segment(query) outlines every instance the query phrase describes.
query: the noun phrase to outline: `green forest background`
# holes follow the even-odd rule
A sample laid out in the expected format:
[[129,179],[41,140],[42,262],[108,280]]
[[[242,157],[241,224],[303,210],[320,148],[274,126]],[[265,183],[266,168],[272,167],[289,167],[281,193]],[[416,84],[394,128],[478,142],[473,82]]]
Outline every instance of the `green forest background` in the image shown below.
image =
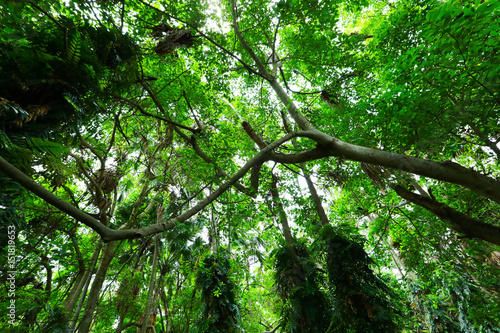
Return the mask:
[[500,332],[500,2],[496,0],[272,0],[181,1],[177,0],[67,0],[63,1],[1,0],[0,21],[0,246],[3,250],[0,262],[0,332],[187,332],[307,332]]

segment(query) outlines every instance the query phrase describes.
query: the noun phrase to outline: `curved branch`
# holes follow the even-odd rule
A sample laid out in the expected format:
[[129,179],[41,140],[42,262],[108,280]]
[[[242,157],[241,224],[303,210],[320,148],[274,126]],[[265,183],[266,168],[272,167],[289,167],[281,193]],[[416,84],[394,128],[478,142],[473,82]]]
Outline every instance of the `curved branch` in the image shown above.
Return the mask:
[[66,32],[66,27],[65,27],[49,13],[32,1],[27,1],[30,5],[41,12],[45,15],[51,20],[61,29],[65,32]]
[[293,93],[301,95],[310,95],[319,94],[323,92],[321,91],[307,92],[307,93],[296,91],[293,90],[289,87],[287,82],[283,71],[281,67],[279,68],[280,72],[280,73],[286,88],[287,88],[287,90],[292,92]]
[[246,163],[235,175],[224,183],[214,192],[195,206],[177,217],[165,222],[138,229],[126,229],[114,230],[105,226],[96,219],[53,194],[42,186],[31,179],[0,156],[0,170],[17,182],[22,186],[50,204],[71,216],[89,227],[98,233],[102,238],[106,242],[117,240],[139,238],[172,229],[176,224],[184,222],[215,200],[245,175],[250,169],[267,161],[272,150],[295,137],[300,136],[304,136],[305,132],[291,132],[274,142],[268,145]]
[[442,181],[461,185],[496,202],[500,204],[500,182],[494,179],[481,174],[473,170],[465,168],[458,164],[450,161],[438,162],[420,158],[363,147],[347,143],[340,140],[334,139],[328,148],[333,156],[340,156],[347,159],[383,166],[394,169],[401,170]]
[[[295,154],[290,154],[272,153],[269,159],[277,162],[287,164],[295,164],[314,160],[330,156],[335,156],[354,161],[369,163],[412,173],[442,181],[461,185],[500,204],[500,182],[477,172],[450,161],[438,162],[380,150],[368,148],[347,143],[340,140],[335,139],[329,145],[321,146]],[[297,135],[315,139],[316,131],[301,132]]]
[[266,147],[266,143],[257,135],[253,128],[248,121],[243,121],[242,124],[242,126],[247,133],[253,141],[257,144],[260,149],[262,149]]
[[60,198],[31,179],[18,169],[1,157],[0,158],[0,170],[17,182],[22,186],[36,195],[43,200],[76,219],[78,221],[86,225],[98,233],[102,237],[104,241],[109,241],[115,239],[136,238],[140,235],[133,230],[114,230],[105,226],[96,219],[84,212],[78,209],[67,202]]

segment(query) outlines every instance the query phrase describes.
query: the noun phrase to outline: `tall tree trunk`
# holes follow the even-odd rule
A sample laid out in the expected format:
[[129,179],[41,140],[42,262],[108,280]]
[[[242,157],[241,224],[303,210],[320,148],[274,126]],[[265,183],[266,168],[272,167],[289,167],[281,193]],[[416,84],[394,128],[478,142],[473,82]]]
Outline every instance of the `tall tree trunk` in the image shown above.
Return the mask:
[[292,255],[296,257],[295,247],[293,246],[294,242],[290,229],[286,213],[282,204],[279,196],[279,192],[277,186],[278,178],[274,173],[272,176],[271,193],[275,207],[278,212],[278,216],[283,230],[283,234],[285,239],[285,241],[289,248],[292,253]]
[[101,250],[97,251],[97,256],[95,259],[95,261],[91,263],[91,267],[89,267],[88,275],[87,276],[84,280],[84,286],[79,299],[77,307],[76,307],[72,322],[71,323],[70,328],[74,330],[84,304],[89,286],[92,279],[93,271],[97,263],[98,258],[100,251]]
[[108,269],[113,258],[113,253],[117,243],[116,241],[111,241],[113,242],[106,243],[100,263],[97,271],[90,291],[88,296],[87,301],[83,315],[82,319],[79,325],[78,332],[83,333],[88,333],[90,329],[93,319],[94,312],[97,306],[99,295]]
[[[99,239],[98,244],[94,250],[89,264],[82,275],[78,278],[68,296],[64,301],[64,305],[65,311],[68,317],[70,317],[75,309],[75,307],[84,287],[88,284],[96,263],[102,246],[102,243]],[[74,329],[74,325],[70,327]]]
[[[160,293],[161,302],[163,303],[163,307],[165,315],[166,326],[165,331],[167,333],[171,333],[171,319],[169,306],[170,302],[169,301],[170,297],[167,298],[167,295],[165,291],[165,285],[163,283]],[[168,288],[170,294],[171,287]]]
[[143,316],[143,320],[141,328],[140,333],[146,333],[150,315],[152,309],[155,309],[154,305],[155,301],[156,281],[156,271],[158,259],[158,255],[160,244],[159,240],[159,236],[157,233],[155,236],[155,246],[153,258],[153,264],[151,270],[151,274],[149,283],[148,287],[148,291],[146,304]]
[[[306,168],[304,163],[300,163],[301,168],[309,190],[319,218],[322,226],[329,224],[329,220],[322,205],[321,200],[312,181],[309,173]],[[291,131],[288,120],[288,118],[283,110],[281,113],[283,124],[287,132],[290,133]],[[298,151],[297,142],[296,138],[292,138],[292,142],[294,149]]]
[[210,217],[211,233],[210,231],[211,237],[212,253],[217,253],[219,248],[219,232],[218,227],[216,223],[216,220],[214,212],[214,207],[215,206],[211,205],[210,210]]
[[302,171],[312,198],[314,205],[320,220],[322,226],[328,225],[329,224],[329,220],[323,207],[319,196],[309,174],[307,170],[303,164],[301,164]]

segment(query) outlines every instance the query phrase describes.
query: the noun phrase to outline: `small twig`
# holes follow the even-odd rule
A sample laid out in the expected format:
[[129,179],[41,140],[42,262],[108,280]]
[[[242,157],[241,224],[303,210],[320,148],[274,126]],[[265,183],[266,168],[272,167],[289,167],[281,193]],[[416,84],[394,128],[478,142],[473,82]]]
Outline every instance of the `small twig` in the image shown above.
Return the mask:
[[193,129],[189,127],[168,119],[161,116],[155,115],[148,112],[139,104],[126,98],[122,97],[118,95],[112,95],[115,97],[124,101],[128,103],[132,106],[136,108],[143,114],[152,117],[156,119],[161,120],[173,125],[192,132],[197,134],[197,130]]
[[58,26],[63,30],[66,30],[66,27],[65,27],[55,19],[55,18],[42,8],[36,4],[32,1],[28,1],[29,4],[35,8],[40,11],[56,24]]

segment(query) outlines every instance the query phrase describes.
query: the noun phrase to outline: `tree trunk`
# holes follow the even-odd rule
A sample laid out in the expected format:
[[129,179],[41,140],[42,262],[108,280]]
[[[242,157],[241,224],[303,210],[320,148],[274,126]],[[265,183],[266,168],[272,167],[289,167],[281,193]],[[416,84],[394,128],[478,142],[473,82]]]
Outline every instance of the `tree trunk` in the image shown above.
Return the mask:
[[329,224],[329,220],[323,207],[319,196],[309,174],[307,170],[303,164],[301,164],[302,171],[308,187],[315,207],[320,220],[322,226],[328,225]]
[[282,226],[284,237],[287,245],[293,245],[294,241],[293,242],[293,237],[291,233],[287,217],[280,199],[279,194],[277,187],[277,183],[278,179],[274,173],[272,176],[271,192],[273,199],[275,207],[278,211],[278,215],[280,222]]
[[[95,248],[91,258],[89,266],[85,270],[84,272],[77,280],[71,291],[64,301],[64,305],[65,311],[68,317],[71,317],[76,305],[80,295],[85,286],[90,279],[92,272],[93,271],[99,255],[102,245],[101,241],[98,241],[98,246]],[[74,326],[71,327],[74,328]]]
[[272,173],[271,193],[275,206],[278,211],[278,215],[283,231],[284,238],[290,252],[295,262],[298,262],[297,254],[294,246],[294,242],[293,237],[291,233],[287,217],[281,201],[277,187],[277,183],[278,179],[276,175]]
[[156,284],[156,271],[158,259],[158,255],[160,243],[158,233],[155,236],[155,246],[153,258],[153,264],[151,270],[151,275],[148,288],[147,300],[143,316],[143,320],[141,328],[140,333],[146,333],[149,321],[150,314],[152,309],[154,309]]
[[93,273],[92,273],[97,263],[98,258],[100,251],[102,247],[102,243],[100,243],[99,250],[96,249],[94,253],[96,253],[97,252],[95,260],[91,263],[91,265],[88,269],[88,274],[83,281],[84,285],[77,307],[73,316],[73,319],[71,323],[70,328],[74,330],[84,303]]
[[103,283],[105,279],[107,270],[113,258],[113,253],[117,242],[113,241],[106,244],[104,248],[103,254],[97,271],[90,291],[88,296],[87,301],[83,315],[82,319],[79,325],[78,332],[83,333],[88,333],[90,329],[93,319],[94,312],[97,306],[99,296]]

